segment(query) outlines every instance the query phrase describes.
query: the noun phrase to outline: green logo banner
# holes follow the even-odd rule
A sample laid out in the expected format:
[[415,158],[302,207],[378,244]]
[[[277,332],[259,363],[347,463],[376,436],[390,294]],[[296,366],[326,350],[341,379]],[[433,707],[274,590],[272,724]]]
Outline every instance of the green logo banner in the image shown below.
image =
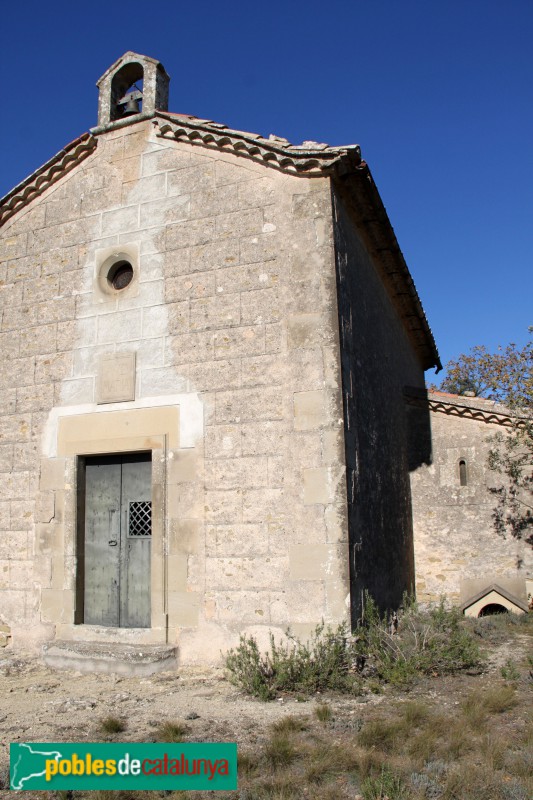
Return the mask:
[[98,790],[136,789],[151,790],[165,789],[184,790],[235,790],[237,786],[237,743],[187,743],[181,744],[141,743],[17,743],[10,745],[10,788],[17,791],[38,790]]

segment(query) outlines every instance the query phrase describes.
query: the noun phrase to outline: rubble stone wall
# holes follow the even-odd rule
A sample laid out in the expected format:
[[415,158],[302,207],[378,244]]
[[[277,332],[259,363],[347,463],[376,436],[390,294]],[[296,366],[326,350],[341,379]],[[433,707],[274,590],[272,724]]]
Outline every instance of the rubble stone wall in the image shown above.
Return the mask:
[[[431,425],[433,452],[431,463],[421,466],[411,474],[413,509],[417,598],[422,602],[438,601],[442,595],[457,603],[463,603],[492,583],[497,583],[520,598],[526,600],[526,578],[533,578],[533,553],[530,547],[510,537],[504,539],[495,532],[492,515],[496,500],[488,488],[499,485],[499,477],[488,469],[487,462],[492,438],[497,433],[506,433],[506,427],[467,417],[459,417],[440,412],[431,412]],[[480,399],[456,398],[459,405],[472,404],[473,410],[492,411],[494,403]],[[466,485],[461,485],[459,463],[463,459],[466,463]]]

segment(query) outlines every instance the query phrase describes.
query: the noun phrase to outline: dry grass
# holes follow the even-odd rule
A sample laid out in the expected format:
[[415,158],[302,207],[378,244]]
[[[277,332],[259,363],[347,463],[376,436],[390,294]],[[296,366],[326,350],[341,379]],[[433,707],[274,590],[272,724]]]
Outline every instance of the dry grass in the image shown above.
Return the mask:
[[309,744],[301,756],[302,762],[307,779],[313,783],[323,783],[336,776],[348,773],[356,773],[359,769],[361,750],[353,741],[326,743],[321,737]]
[[325,724],[331,720],[333,715],[330,705],[323,703],[316,707],[314,712],[317,719],[321,722]]
[[438,751],[438,744],[441,737],[440,732],[424,729],[422,732],[416,733],[410,737],[407,743],[407,753],[412,760],[414,765],[418,768],[423,767],[424,764],[430,762],[436,755]]
[[386,756],[382,753],[378,751],[361,748],[358,755],[357,762],[357,775],[360,780],[363,781],[368,777],[380,773],[386,761]]
[[482,691],[478,690],[474,690],[463,702],[461,708],[464,717],[472,729],[481,732],[486,731],[487,721],[490,715],[500,714],[511,709],[517,704],[516,691],[514,686],[507,684],[501,684]]
[[100,730],[105,733],[110,734],[118,733],[122,732],[126,730],[126,723],[124,719],[112,716],[108,716],[100,720],[99,725]]
[[272,724],[272,729],[275,733],[282,734],[286,734],[305,730],[308,726],[308,723],[306,719],[300,716],[289,715]]
[[430,711],[426,703],[424,703],[417,701],[409,701],[399,706],[399,710],[408,726],[411,728],[416,727],[428,719]]
[[[152,791],[112,790],[93,790],[85,795],[92,800],[154,800],[162,793]],[[71,793],[67,792],[56,792],[57,800],[69,800]],[[185,797],[183,793],[174,792],[170,800],[178,800],[178,798]],[[72,794],[74,800],[82,795],[74,791]],[[52,800],[56,800],[55,796]]]
[[502,737],[496,733],[487,733],[480,739],[479,748],[484,760],[491,771],[497,771],[503,768],[505,760],[506,743]]
[[[526,800],[533,795],[533,759],[531,752],[533,725],[527,723],[527,712],[520,702],[525,703],[529,690],[527,686],[515,688],[500,680],[462,693],[464,701],[452,700],[446,692],[447,706],[438,697],[391,702],[386,699],[365,706],[363,728],[358,732],[342,724],[350,719],[350,711],[334,698],[318,706],[308,716],[288,714],[270,726],[264,739],[251,748],[240,750],[238,759],[239,791],[224,793],[226,800],[347,800],[359,796],[365,800],[488,800]],[[176,740],[185,734],[186,726],[179,722],[168,722],[159,729],[160,740]],[[206,792],[173,792],[165,796],[170,800],[198,800],[214,796]],[[126,795],[117,791],[85,794],[87,800],[126,800]],[[161,792],[127,792],[127,800],[163,797]],[[317,710],[328,708],[326,729]],[[480,708],[482,723],[477,729],[472,725]],[[67,800],[77,800],[85,795],[75,791]]]
[[485,692],[482,696],[482,702],[488,713],[493,714],[502,713],[511,709],[518,703],[514,686],[504,684],[503,686],[497,686]]
[[291,738],[286,733],[273,733],[269,740],[265,746],[263,755],[264,759],[269,766],[276,768],[282,766],[284,767],[292,763],[297,757],[297,751]]
[[[449,690],[441,696],[419,700],[410,698],[401,702],[382,701],[365,706],[363,728],[359,733],[337,724],[349,719],[351,711],[333,698],[327,705],[335,722],[326,728],[315,712],[306,716],[288,714],[270,727],[255,747],[240,750],[238,759],[239,791],[224,793],[226,800],[352,800],[358,795],[365,800],[481,800],[526,800],[533,795],[531,745],[533,741],[533,725],[527,723],[527,711],[516,700],[527,701],[529,688],[509,690],[508,684],[498,682],[469,691],[463,703],[449,698]],[[173,792],[167,795],[168,800],[198,800],[215,796],[206,792]],[[472,707],[483,709],[483,725],[478,731],[465,722]],[[87,800],[126,800],[126,795],[117,792],[86,794]],[[128,792],[127,800],[144,800],[148,792]],[[177,727],[183,733],[183,723],[166,723]],[[149,797],[164,797],[154,790]],[[84,795],[75,791],[72,800]],[[446,697],[448,704],[444,706],[441,697]]]
[[[390,690],[375,700],[368,696],[366,703],[329,694],[320,696],[322,701],[308,715],[288,713],[268,728],[261,730],[261,708],[258,704],[257,731],[248,743],[240,742],[238,763],[239,787],[238,792],[224,792],[224,800],[350,800],[359,795],[365,800],[504,800],[527,800],[533,796],[533,725],[528,718],[531,690],[526,666],[520,662],[521,676],[511,684],[500,677],[499,668],[489,675],[464,675],[458,678],[427,678],[408,693],[398,689]],[[185,723],[169,721],[157,731],[159,741],[179,741],[188,732]],[[533,626],[511,622],[506,627],[498,620],[488,633],[502,636],[510,631],[522,635]],[[212,792],[171,792],[166,800],[202,800],[219,795]],[[123,792],[85,793],[86,800],[126,800]],[[128,800],[163,799],[163,793],[127,792]],[[85,795],[75,791],[67,800],[77,800]],[[360,731],[353,723],[363,720]]]
[[285,774],[275,773],[257,782],[254,786],[254,794],[250,796],[254,800],[297,800],[300,796],[298,789],[294,784],[293,780],[291,775]]
[[178,721],[176,722],[166,721],[157,728],[154,735],[157,742],[178,743],[183,741],[184,736],[188,733],[189,729],[188,726],[183,723]]
[[238,751],[238,774],[241,776],[253,777],[257,774],[259,767],[259,756],[254,752],[246,752]]
[[484,730],[486,725],[487,713],[483,705],[480,701],[479,692],[477,691],[468,696],[462,703],[461,706],[462,715],[468,725],[474,730]]
[[360,745],[370,749],[376,749],[386,752],[397,752],[398,748],[405,739],[408,730],[408,726],[405,720],[401,718],[377,718],[367,723],[359,734],[358,739]]
[[362,784],[362,792],[365,800],[409,800],[411,795],[406,785],[401,776],[384,766],[379,774],[368,776]]
[[449,721],[447,729],[443,730],[443,734],[437,745],[437,752],[439,757],[450,762],[455,762],[475,749],[478,743],[474,739],[471,731],[467,730],[460,720],[453,719]]

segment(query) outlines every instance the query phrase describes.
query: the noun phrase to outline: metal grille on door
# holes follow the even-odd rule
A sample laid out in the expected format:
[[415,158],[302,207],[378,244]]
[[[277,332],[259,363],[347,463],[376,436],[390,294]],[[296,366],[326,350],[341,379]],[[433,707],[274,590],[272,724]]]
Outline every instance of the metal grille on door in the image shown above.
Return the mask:
[[151,537],[151,502],[143,501],[145,502],[130,502],[128,516],[128,537]]

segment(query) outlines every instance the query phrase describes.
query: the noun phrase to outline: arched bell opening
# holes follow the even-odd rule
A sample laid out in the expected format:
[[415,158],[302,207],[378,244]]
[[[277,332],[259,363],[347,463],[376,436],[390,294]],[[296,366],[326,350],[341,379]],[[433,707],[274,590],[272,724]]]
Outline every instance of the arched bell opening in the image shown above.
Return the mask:
[[110,67],[97,82],[99,90],[98,117],[98,127],[102,128],[133,118],[135,122],[139,119],[138,115],[149,116],[159,110],[165,112],[168,108],[169,77],[160,62],[147,56],[128,51]]
[[142,111],[144,71],[143,66],[138,62],[129,62],[119,69],[112,79],[111,88],[111,120],[113,121],[127,117]]

